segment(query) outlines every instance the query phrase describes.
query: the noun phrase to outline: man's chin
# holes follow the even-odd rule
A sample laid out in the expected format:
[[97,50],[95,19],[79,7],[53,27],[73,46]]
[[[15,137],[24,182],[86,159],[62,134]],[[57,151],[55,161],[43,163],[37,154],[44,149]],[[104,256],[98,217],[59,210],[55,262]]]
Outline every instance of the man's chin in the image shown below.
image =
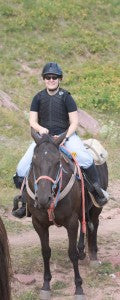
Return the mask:
[[53,92],[58,90],[58,86],[57,88],[47,88],[49,89],[47,90],[52,92],[53,90]]

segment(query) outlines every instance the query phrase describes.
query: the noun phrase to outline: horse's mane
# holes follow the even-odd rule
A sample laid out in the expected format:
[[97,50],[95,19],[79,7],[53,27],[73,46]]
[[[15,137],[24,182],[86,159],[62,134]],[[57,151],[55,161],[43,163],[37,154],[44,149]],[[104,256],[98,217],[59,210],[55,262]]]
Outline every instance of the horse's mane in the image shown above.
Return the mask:
[[8,243],[7,234],[5,228],[5,227],[0,217],[0,299],[3,300],[9,300],[11,299],[10,294],[10,278],[9,274],[10,270],[10,259]]

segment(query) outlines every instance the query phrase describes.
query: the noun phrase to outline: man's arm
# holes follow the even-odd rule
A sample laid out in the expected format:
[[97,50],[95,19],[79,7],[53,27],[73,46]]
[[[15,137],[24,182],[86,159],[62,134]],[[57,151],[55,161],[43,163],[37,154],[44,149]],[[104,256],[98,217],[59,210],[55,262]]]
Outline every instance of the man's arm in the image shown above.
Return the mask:
[[49,130],[48,129],[43,127],[38,124],[38,112],[32,111],[30,111],[30,115],[29,120],[30,126],[34,128],[37,132],[39,132],[40,135],[44,134],[48,134],[49,132]]
[[70,112],[69,115],[69,119],[70,125],[68,129],[67,134],[66,136],[69,137],[77,130],[78,124],[78,112],[76,111],[72,112]]

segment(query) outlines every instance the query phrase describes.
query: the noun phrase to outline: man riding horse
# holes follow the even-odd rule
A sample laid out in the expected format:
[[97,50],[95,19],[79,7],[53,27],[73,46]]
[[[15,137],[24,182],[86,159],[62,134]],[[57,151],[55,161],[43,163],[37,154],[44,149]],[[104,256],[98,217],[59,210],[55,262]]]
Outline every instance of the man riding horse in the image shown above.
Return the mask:
[[[62,143],[71,153],[75,153],[76,159],[86,175],[86,176],[90,183],[90,190],[99,206],[102,207],[108,201],[100,185],[97,171],[94,163],[93,158],[84,145],[82,141],[76,132],[78,125],[78,115],[76,103],[71,95],[67,90],[60,88],[60,82],[62,81],[63,75],[62,71],[58,64],[54,62],[48,62],[44,67],[42,73],[42,77],[44,81],[45,85],[45,89],[37,93],[34,97],[31,104],[30,113],[30,126],[36,130],[40,135],[46,134],[50,134],[56,140],[62,133],[66,131],[66,136]],[[30,166],[32,159],[34,149],[36,145],[34,141],[18,164],[17,171],[14,177],[14,180],[16,187],[20,187],[24,177],[28,174]],[[22,193],[22,194],[19,198],[23,205],[19,208],[14,208],[12,212],[14,216],[21,218],[26,215],[26,200],[24,194],[24,187]]]

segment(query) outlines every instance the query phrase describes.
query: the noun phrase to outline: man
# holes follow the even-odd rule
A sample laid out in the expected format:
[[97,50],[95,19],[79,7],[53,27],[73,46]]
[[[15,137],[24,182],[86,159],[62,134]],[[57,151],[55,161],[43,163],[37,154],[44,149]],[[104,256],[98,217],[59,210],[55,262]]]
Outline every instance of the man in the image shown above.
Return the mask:
[[[70,151],[76,153],[76,158],[80,166],[84,171],[92,184],[92,192],[95,197],[98,204],[102,207],[107,201],[107,200],[99,184],[99,180],[96,168],[94,164],[93,159],[89,152],[87,151],[78,135],[77,136],[76,132],[78,125],[78,115],[76,103],[68,91],[60,88],[60,83],[62,79],[63,75],[62,71],[58,64],[53,62],[48,62],[44,67],[42,72],[42,76],[45,84],[45,89],[37,93],[34,97],[31,105],[30,112],[30,126],[34,128],[40,135],[45,134],[51,134],[55,138],[67,130],[66,137],[63,142],[66,148]],[[17,169],[17,174],[14,179],[18,182],[20,178],[24,178],[28,172],[32,158],[35,145],[34,141],[20,162]],[[13,212],[14,216],[21,217],[25,215],[25,199],[23,194],[23,204],[21,208]]]

